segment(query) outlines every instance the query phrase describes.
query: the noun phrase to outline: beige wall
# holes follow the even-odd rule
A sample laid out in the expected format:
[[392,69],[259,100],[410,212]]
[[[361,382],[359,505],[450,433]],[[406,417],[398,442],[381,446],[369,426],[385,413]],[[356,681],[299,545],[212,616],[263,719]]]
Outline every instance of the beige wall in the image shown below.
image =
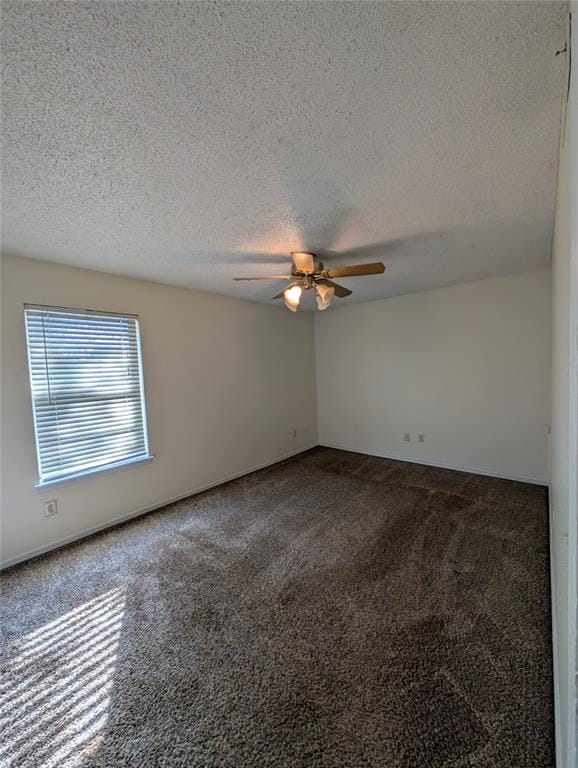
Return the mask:
[[[578,395],[576,362],[578,282],[578,228],[577,224],[578,186],[577,130],[576,110],[578,105],[576,73],[574,73],[560,151],[555,225],[552,259],[553,321],[552,354],[552,472],[550,492],[551,546],[556,694],[557,768],[575,768],[576,712],[576,614],[577,544],[576,540],[577,494],[577,400]],[[575,39],[573,47],[574,60],[578,60],[578,46]],[[578,17],[578,3],[573,3],[574,18]]]
[[[323,445],[545,483],[548,479],[548,430],[550,411],[550,270],[541,270],[362,304],[345,306],[315,315],[319,441]],[[424,444],[416,442],[418,432],[426,435]],[[411,433],[411,443],[403,440],[405,432]]]
[[[281,308],[26,259],[2,257],[1,360],[1,398],[2,436],[1,476],[2,562],[9,561],[142,509],[148,508],[317,443],[316,424],[313,318],[311,313],[292,314]],[[72,482],[39,492],[34,489],[37,474],[23,313],[24,302],[132,313],[140,316],[150,448],[156,459],[150,463]],[[55,517],[43,518],[43,500],[57,498],[60,512]]]

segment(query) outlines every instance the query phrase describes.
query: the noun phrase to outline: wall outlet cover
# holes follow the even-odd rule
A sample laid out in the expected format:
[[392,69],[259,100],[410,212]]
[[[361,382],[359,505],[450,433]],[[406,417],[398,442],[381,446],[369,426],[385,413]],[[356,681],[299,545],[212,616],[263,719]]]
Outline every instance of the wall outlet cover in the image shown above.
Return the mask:
[[48,517],[56,515],[58,512],[57,500],[44,501],[44,517]]

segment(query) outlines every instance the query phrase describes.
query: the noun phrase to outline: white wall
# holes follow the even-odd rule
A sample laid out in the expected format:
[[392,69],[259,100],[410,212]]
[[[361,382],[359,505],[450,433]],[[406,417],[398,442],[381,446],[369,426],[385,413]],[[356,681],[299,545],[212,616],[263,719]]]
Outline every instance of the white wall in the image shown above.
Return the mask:
[[[313,318],[311,313],[292,314],[281,308],[26,259],[2,257],[1,360],[1,400],[2,434],[1,479],[2,559],[4,563],[120,517],[156,505],[316,443]],[[150,447],[156,458],[151,463],[79,480],[38,493],[34,488],[37,475],[31,403],[28,379],[23,308],[24,302],[132,313],[140,316]],[[60,510],[56,517],[43,518],[43,500],[57,498]]]
[[[577,270],[578,249],[577,212],[578,197],[577,120],[577,75],[574,71],[560,153],[554,238],[552,260],[553,323],[552,352],[552,472],[550,493],[551,547],[556,695],[556,712],[558,768],[575,768],[576,658],[576,532],[577,498],[576,479],[577,469],[576,420],[578,389],[576,385],[576,367],[578,279]],[[573,60],[578,62],[578,52],[576,24],[578,20],[578,4],[573,3],[574,29]]]
[[[550,408],[550,270],[541,270],[367,303],[341,306],[315,316],[319,443],[329,446],[545,483],[548,479],[548,431]],[[425,433],[425,443],[417,443],[417,433]],[[411,443],[403,442],[405,432],[411,432]]]

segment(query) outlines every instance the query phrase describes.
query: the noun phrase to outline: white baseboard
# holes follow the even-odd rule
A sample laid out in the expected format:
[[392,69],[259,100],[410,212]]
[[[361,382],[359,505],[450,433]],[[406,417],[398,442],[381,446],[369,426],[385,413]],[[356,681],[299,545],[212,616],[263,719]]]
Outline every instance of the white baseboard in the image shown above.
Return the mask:
[[392,455],[360,450],[336,444],[322,443],[312,443],[297,450],[293,451],[261,464],[221,478],[213,482],[186,491],[173,497],[158,501],[148,506],[114,518],[104,523],[83,530],[52,542],[44,546],[24,553],[1,563],[0,570],[16,565],[32,558],[86,537],[169,504],[197,494],[243,476],[275,464],[309,450],[319,445],[324,447],[383,458],[470,473],[540,485],[548,485],[547,480],[488,472],[468,467],[415,459]]
[[465,466],[451,464],[422,459],[409,458],[401,456],[357,449],[336,444],[323,442],[319,444],[320,446],[330,448],[387,459],[410,463],[463,472],[526,483],[543,486],[548,486],[549,480],[545,479],[499,473],[482,470]]
[[213,482],[191,489],[172,497],[158,501],[151,505],[114,518],[104,523],[83,530],[52,542],[44,546],[24,553],[1,563],[0,570],[8,568],[40,555],[114,526],[183,499],[189,497],[273,465],[316,447],[317,443],[313,443],[299,449],[280,456],[274,459],[221,478]]

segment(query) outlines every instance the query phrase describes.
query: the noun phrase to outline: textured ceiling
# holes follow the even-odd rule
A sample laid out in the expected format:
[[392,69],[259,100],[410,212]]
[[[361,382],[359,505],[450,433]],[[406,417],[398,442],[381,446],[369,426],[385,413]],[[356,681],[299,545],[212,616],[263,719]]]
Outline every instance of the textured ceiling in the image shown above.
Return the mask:
[[565,3],[269,2],[252,3],[3,2],[3,175],[2,248],[7,252],[265,301],[280,289],[278,283],[232,283],[232,277],[282,271],[292,249],[317,250],[331,264],[383,259],[388,269],[384,276],[341,280],[355,292],[348,302],[383,297],[547,265],[550,251],[564,63],[555,53],[564,43]]

